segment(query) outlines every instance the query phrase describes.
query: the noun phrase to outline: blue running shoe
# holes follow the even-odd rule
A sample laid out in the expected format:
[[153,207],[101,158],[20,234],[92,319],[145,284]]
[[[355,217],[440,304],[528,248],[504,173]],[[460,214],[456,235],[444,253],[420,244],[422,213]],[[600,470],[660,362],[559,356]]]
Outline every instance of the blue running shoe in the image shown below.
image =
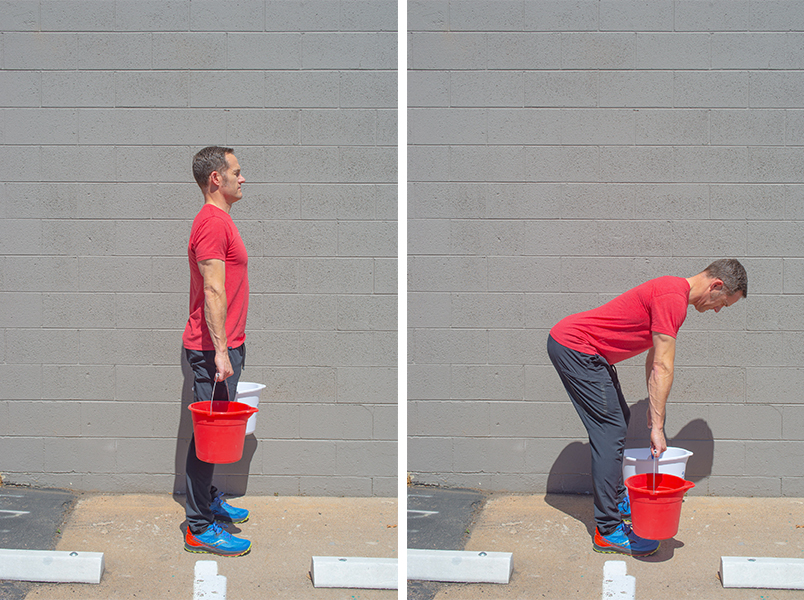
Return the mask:
[[249,519],[249,512],[247,509],[237,508],[232,506],[223,500],[222,495],[218,494],[211,503],[210,508],[216,520],[237,524],[245,522]]
[[660,541],[648,540],[640,537],[636,535],[628,524],[621,523],[612,533],[605,536],[601,535],[596,527],[593,547],[595,551],[603,553],[620,553],[638,557],[648,556],[654,554],[658,549],[660,545]]
[[631,513],[630,500],[627,491],[621,502],[618,503],[618,508],[622,520],[627,521],[631,521]]
[[251,550],[251,541],[244,539],[235,537],[220,527],[217,523],[213,523],[203,533],[195,535],[190,532],[188,527],[185,538],[185,550],[194,553],[207,553],[232,557],[245,555]]

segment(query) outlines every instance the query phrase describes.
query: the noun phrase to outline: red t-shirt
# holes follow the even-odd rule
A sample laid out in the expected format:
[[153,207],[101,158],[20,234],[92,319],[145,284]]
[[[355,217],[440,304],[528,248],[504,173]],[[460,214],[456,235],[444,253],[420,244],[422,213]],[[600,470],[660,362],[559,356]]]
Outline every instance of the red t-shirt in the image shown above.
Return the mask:
[[188,256],[191,276],[190,287],[190,314],[183,336],[183,347],[192,350],[214,350],[204,314],[204,298],[203,280],[198,265],[199,260],[217,259],[225,261],[225,288],[227,303],[227,314],[225,324],[228,345],[234,349],[245,342],[245,328],[248,306],[249,288],[247,272],[248,257],[245,246],[235,225],[228,213],[211,204],[205,204],[194,219],[188,245]]
[[689,300],[690,285],[685,278],[666,276],[651,280],[628,291],[598,308],[568,316],[552,328],[550,335],[561,345],[586,354],[598,354],[604,357],[611,365],[641,353],[653,347],[652,332],[669,335],[675,338],[686,317]]

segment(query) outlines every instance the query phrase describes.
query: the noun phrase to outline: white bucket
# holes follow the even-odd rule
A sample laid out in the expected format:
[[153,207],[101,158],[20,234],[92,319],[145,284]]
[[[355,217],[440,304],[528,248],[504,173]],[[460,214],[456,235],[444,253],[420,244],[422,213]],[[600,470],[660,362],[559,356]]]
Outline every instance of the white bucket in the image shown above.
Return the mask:
[[[235,401],[243,403],[258,409],[260,395],[262,391],[266,386],[262,384],[249,382],[238,382]],[[256,413],[249,417],[246,426],[245,435],[254,433],[256,425]]]
[[[690,451],[680,448],[668,447],[666,451],[660,455],[656,469],[657,473],[664,473],[676,476],[685,479],[686,464],[689,457],[694,454]],[[638,449],[625,449],[623,463],[623,479],[625,480],[634,475],[645,473],[653,473],[654,467],[649,447]]]

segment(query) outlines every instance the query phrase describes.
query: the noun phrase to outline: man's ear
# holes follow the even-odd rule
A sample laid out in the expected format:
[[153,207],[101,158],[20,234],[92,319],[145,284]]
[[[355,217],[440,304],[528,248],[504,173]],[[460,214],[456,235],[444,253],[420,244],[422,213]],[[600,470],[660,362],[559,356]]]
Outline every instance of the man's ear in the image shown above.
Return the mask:
[[213,171],[210,175],[208,182],[208,189],[213,187],[219,188],[222,180],[221,174],[217,171]]
[[724,284],[722,280],[718,278],[714,278],[710,283],[709,287],[710,291],[720,291],[724,288]]

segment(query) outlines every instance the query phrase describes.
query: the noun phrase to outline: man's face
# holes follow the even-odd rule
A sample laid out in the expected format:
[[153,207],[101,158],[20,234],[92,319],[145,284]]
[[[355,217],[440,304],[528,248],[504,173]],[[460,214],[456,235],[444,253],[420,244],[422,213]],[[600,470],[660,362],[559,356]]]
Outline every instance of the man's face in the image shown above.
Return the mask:
[[700,312],[704,312],[711,309],[717,313],[723,308],[734,304],[743,297],[742,291],[730,294],[719,279],[717,279],[712,282],[706,294],[696,306],[696,309]]
[[220,173],[222,180],[220,189],[227,201],[231,204],[242,198],[242,192],[241,185],[246,181],[241,173],[241,168],[237,159],[234,154],[226,154],[227,167]]

